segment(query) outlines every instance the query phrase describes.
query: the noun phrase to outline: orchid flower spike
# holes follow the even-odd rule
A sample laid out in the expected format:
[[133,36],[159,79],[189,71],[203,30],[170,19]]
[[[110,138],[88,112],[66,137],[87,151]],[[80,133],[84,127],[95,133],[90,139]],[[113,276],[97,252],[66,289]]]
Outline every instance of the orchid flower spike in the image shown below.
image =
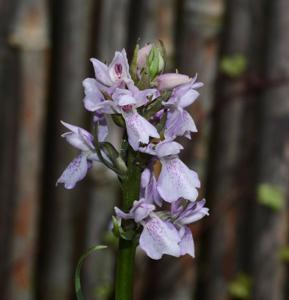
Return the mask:
[[[63,122],[61,123],[69,130],[61,136],[78,151],[77,155],[62,173],[56,184],[63,183],[66,189],[72,189],[82,180],[95,162],[101,163],[116,173],[123,190],[126,206],[115,207],[116,222],[114,224],[114,233],[124,239],[133,239],[151,259],[160,259],[164,254],[178,257],[185,255],[195,256],[194,240],[189,225],[208,215],[208,209],[205,205],[205,200],[197,201],[201,183],[197,173],[186,165],[178,156],[184,147],[175,139],[181,137],[191,138],[192,133],[197,132],[197,127],[187,108],[199,98],[199,90],[203,85],[196,77],[175,73],[164,73],[165,63],[164,46],[159,42],[135,49],[131,65],[129,65],[125,49],[116,51],[111,63],[107,65],[95,58],[90,59],[94,68],[95,78],[87,78],[83,80],[84,95],[83,102],[84,107],[91,115],[93,134],[83,128]],[[114,123],[122,128],[123,138],[121,149],[117,149],[107,140]]]

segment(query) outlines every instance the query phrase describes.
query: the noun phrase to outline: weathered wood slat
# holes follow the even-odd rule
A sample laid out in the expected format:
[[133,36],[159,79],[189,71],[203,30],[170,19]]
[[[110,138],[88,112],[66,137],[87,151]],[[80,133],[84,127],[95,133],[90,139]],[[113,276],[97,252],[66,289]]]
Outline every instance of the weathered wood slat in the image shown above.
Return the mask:
[[1,2],[0,7],[0,92],[1,96],[0,117],[0,125],[2,132],[0,151],[0,242],[0,293],[2,298],[7,300],[7,280],[11,266],[11,244],[13,237],[12,230],[15,207],[15,175],[17,135],[17,130],[20,98],[19,83],[19,69],[18,52],[16,48],[9,45],[8,38],[13,21],[16,8],[16,1]]
[[[212,113],[210,144],[210,150],[208,154],[208,179],[206,189],[206,197],[211,211],[207,226],[209,226],[206,237],[206,241],[201,250],[203,265],[196,297],[203,299],[214,299],[219,300],[228,298],[228,285],[236,271],[237,218],[239,193],[237,180],[238,168],[238,162],[241,153],[240,144],[242,129],[241,117],[245,98],[237,93],[244,84],[240,73],[233,80],[230,75],[219,69],[219,75],[214,87],[215,101]],[[250,18],[249,1],[245,0],[233,1],[226,1],[226,13],[219,57],[219,61],[224,58],[230,58],[237,54],[247,59],[250,36]]]
[[284,202],[280,211],[275,211],[265,205],[257,204],[256,213],[253,224],[254,235],[253,248],[253,272],[254,280],[252,297],[257,300],[282,299],[288,299],[284,294],[282,272],[283,271],[282,262],[278,254],[281,248],[286,242],[285,222],[288,217],[285,207],[288,207],[289,165],[288,146],[289,138],[288,133],[289,125],[288,121],[289,109],[289,89],[288,85],[289,71],[289,37],[287,28],[289,27],[289,18],[288,14],[289,6],[289,2],[285,0],[278,0],[274,1],[267,1],[266,14],[267,16],[265,25],[266,35],[266,39],[263,47],[264,51],[264,76],[267,80],[278,79],[281,81],[286,78],[286,84],[281,84],[277,86],[266,85],[260,99],[260,136],[259,149],[258,184],[267,184],[278,190]]
[[73,293],[73,275],[76,262],[81,246],[79,242],[82,237],[77,235],[76,226],[81,211],[79,205],[85,205],[86,194],[82,190],[86,182],[80,183],[77,188],[72,191],[67,191],[61,186],[55,187],[55,182],[72,158],[77,155],[77,151],[63,140],[59,135],[65,131],[60,123],[60,119],[79,126],[84,126],[84,109],[82,109],[82,102],[83,94],[82,81],[87,74],[90,40],[90,32],[92,17],[92,1],[64,0],[66,1],[51,1],[52,37],[53,46],[51,56],[50,90],[47,119],[47,130],[45,152],[45,167],[41,213],[40,245],[37,272],[37,299],[49,299],[62,300],[69,299]]
[[19,104],[19,118],[18,137],[16,149],[16,192],[14,218],[12,228],[13,240],[11,254],[11,276],[8,282],[9,289],[7,299],[11,299],[15,300],[19,299],[28,300],[33,299],[34,291],[34,270],[36,261],[37,245],[37,222],[41,182],[42,160],[42,148],[46,92],[47,58],[48,38],[47,15],[47,10],[44,1],[21,1],[18,7],[14,27],[9,38],[9,43],[18,49],[20,64],[19,73],[21,100]]

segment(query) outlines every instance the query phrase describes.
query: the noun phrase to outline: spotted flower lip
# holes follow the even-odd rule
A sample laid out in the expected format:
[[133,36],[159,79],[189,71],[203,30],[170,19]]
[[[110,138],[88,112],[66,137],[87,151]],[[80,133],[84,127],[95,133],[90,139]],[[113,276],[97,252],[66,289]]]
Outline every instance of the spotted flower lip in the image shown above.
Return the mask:
[[197,198],[198,194],[197,188],[200,188],[200,181],[196,172],[188,168],[178,157],[178,155],[183,148],[179,143],[172,141],[167,141],[165,140],[156,145],[151,144],[146,147],[141,149],[141,151],[157,156],[160,160],[162,166],[160,174],[157,180],[157,190],[160,196],[167,202],[171,203],[175,201],[180,198],[184,198],[194,202]]
[[144,223],[144,227],[139,240],[140,247],[144,250],[149,257],[156,260],[160,259],[165,254],[177,257],[181,256],[181,250],[179,244],[181,240],[179,233],[175,226],[169,222],[165,222],[155,215],[150,218]]
[[75,158],[67,167],[63,172],[57,181],[56,184],[57,186],[59,183],[63,183],[65,188],[68,189],[73,189],[78,181],[80,181],[86,176],[87,172],[87,171],[91,166],[91,162],[88,160],[86,155],[83,152]]

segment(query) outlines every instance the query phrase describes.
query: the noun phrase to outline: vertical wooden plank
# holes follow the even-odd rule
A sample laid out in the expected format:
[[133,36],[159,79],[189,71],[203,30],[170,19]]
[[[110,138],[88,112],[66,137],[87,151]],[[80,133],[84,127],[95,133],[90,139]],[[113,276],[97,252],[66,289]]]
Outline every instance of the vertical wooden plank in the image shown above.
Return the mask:
[[99,26],[98,32],[99,36],[97,40],[97,52],[99,58],[108,62],[111,60],[116,50],[120,50],[126,46],[128,14],[129,0],[106,0],[101,2],[101,9],[100,22],[96,25]]
[[[242,125],[241,121],[245,97],[237,92],[244,87],[243,76],[242,72],[233,78],[221,70],[218,74],[218,78],[215,84],[215,96],[212,117],[208,169],[208,175],[206,195],[210,209],[210,225],[202,251],[203,271],[200,278],[196,297],[204,299],[214,299],[219,300],[228,298],[228,284],[236,271],[237,218],[238,206],[235,199],[239,199],[237,178],[240,153],[240,142],[242,131]],[[241,55],[247,61],[250,36],[250,16],[249,1],[245,0],[232,1],[226,1],[226,13],[220,53],[218,58],[231,58],[235,55]]]
[[[199,80],[206,84],[200,90],[201,95],[196,102],[190,107],[190,111],[197,125],[198,133],[193,135],[191,140],[184,141],[185,147],[182,156],[188,165],[197,171],[201,179],[203,189],[205,183],[208,153],[208,148],[211,125],[211,115],[213,103],[213,95],[218,63],[219,36],[222,25],[224,0],[208,0],[204,1],[192,0],[183,0],[178,3],[178,23],[176,35],[176,57],[177,67],[180,73],[185,73],[194,76],[197,72]],[[187,261],[187,269],[190,269],[190,285],[181,284],[185,281],[180,280],[180,294],[185,292],[193,297],[197,287],[198,269],[198,265],[201,259],[201,253],[199,253],[201,238],[200,234],[195,236],[197,254],[194,262]],[[201,232],[201,224],[199,224],[193,229],[193,234]],[[211,220],[207,219],[203,221],[206,224]],[[205,191],[202,190],[200,198]]]
[[8,299],[33,299],[35,257],[36,257],[37,223],[40,187],[42,150],[42,141],[44,120],[46,88],[47,61],[46,52],[48,45],[47,10],[44,1],[31,1],[20,1],[17,13],[15,26],[10,38],[10,43],[19,48],[20,55],[20,80],[21,102],[19,106],[20,111],[19,116],[18,138],[16,158],[17,162],[16,174],[16,196],[15,217],[13,227],[13,239],[11,277],[9,284],[9,290]]
[[269,80],[286,78],[286,84],[277,86],[266,86],[262,94],[260,102],[260,116],[261,122],[259,148],[258,183],[257,190],[263,183],[279,191],[282,202],[280,211],[275,211],[268,207],[259,203],[257,206],[253,226],[254,230],[253,253],[253,272],[254,280],[253,293],[252,297],[257,300],[278,299],[286,299],[284,293],[282,275],[282,263],[278,255],[279,251],[286,241],[285,230],[286,212],[289,181],[289,164],[288,147],[289,139],[288,132],[289,102],[288,103],[289,91],[287,81],[289,77],[289,38],[288,34],[289,18],[288,14],[289,6],[289,2],[285,0],[278,0],[274,1],[267,1],[266,13],[267,17],[265,25],[267,30],[266,39],[264,46],[265,52],[263,64],[264,68],[264,76]]
[[73,191],[67,191],[61,186],[55,187],[55,182],[72,158],[77,155],[77,150],[66,143],[59,135],[65,131],[60,123],[60,119],[79,126],[84,126],[84,116],[85,112],[82,108],[82,102],[83,94],[82,81],[87,75],[90,41],[90,33],[93,1],[89,0],[82,1],[74,0],[67,0],[63,1],[51,1],[52,39],[52,46],[49,101],[47,119],[47,128],[45,152],[45,166],[41,215],[40,247],[39,252],[37,286],[36,299],[68,300],[74,294],[73,281],[74,269],[81,245],[82,235],[77,236],[77,226],[78,220],[86,203],[86,195],[83,190],[85,182],[80,183]]
[[0,150],[0,216],[0,294],[3,299],[8,299],[7,290],[9,278],[9,273],[11,261],[11,248],[13,225],[13,215],[15,208],[15,175],[17,134],[19,105],[19,76],[18,53],[16,49],[9,44],[8,38],[14,19],[17,1],[2,1],[0,5],[0,89],[1,97],[0,120],[0,126],[2,130],[2,134]]

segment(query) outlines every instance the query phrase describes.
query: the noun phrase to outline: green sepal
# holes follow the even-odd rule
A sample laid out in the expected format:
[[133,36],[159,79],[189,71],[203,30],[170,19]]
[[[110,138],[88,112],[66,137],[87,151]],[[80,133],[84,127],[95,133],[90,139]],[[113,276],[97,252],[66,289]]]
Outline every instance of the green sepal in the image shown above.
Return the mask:
[[160,120],[155,126],[158,131],[159,132],[161,133],[164,129],[166,123],[167,117],[167,112],[165,111],[161,119]]
[[134,228],[134,226],[130,228],[129,226],[125,231],[123,228],[122,228],[120,220],[118,219],[114,216],[112,216],[112,219],[113,227],[112,231],[115,236],[119,238],[120,237],[125,240],[133,240],[136,234],[136,232]]
[[137,62],[139,47],[139,45],[137,44],[134,50],[133,55],[132,61],[130,67],[130,74],[134,82],[138,81],[137,80]]
[[156,99],[152,102],[148,104],[143,115],[147,120],[151,118],[152,116],[163,108],[163,106],[162,102],[166,102],[169,98],[171,94],[171,92],[169,91],[165,91],[160,97]]
[[111,115],[112,119],[117,126],[124,128],[125,126],[125,122],[123,116],[120,114],[113,114]]
[[88,249],[88,251],[83,254],[78,261],[75,273],[74,281],[77,300],[84,300],[84,297],[82,292],[80,276],[81,268],[84,261],[88,256],[94,252],[107,248],[107,246],[103,245],[98,245],[96,246],[92,246],[92,247]]
[[126,174],[127,170],[127,167],[125,163],[121,157],[120,154],[111,143],[107,142],[103,142],[98,145],[100,145],[100,149],[105,153],[111,162],[118,172],[118,174],[122,175]]

